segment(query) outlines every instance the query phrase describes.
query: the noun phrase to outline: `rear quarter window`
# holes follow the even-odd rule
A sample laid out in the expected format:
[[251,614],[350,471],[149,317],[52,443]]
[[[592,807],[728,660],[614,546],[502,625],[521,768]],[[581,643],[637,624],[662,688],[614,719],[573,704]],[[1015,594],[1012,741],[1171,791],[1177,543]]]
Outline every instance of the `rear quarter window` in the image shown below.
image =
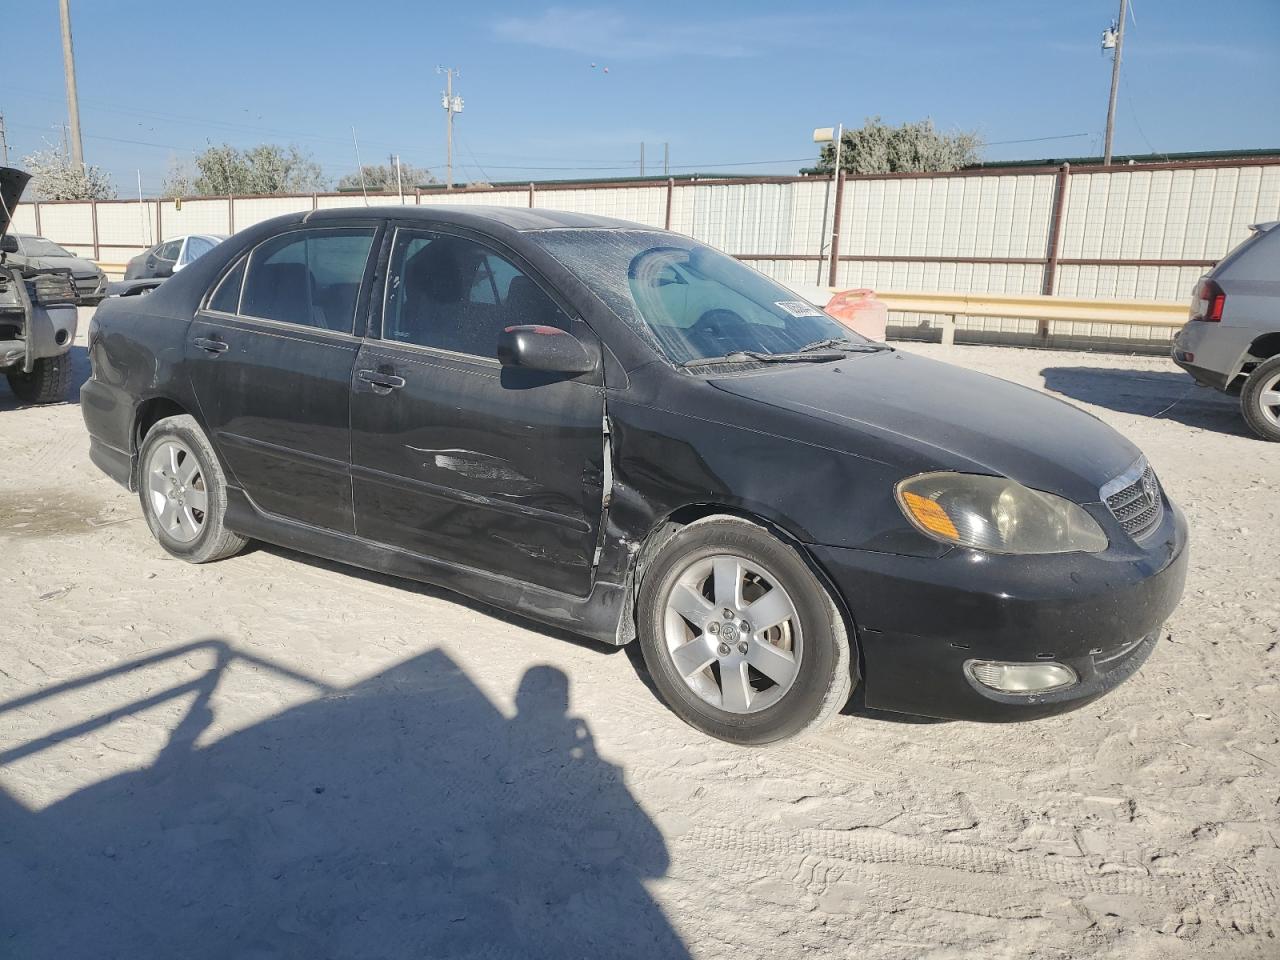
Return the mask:
[[1211,274],[1214,278],[1247,283],[1280,282],[1280,227],[1274,227],[1266,231],[1255,231],[1229,254]]

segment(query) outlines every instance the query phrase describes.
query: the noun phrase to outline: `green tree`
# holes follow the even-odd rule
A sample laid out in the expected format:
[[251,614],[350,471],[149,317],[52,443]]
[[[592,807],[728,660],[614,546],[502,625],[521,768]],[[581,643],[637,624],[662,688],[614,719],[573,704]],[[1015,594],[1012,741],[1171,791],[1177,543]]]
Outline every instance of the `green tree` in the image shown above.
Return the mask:
[[[845,131],[842,138],[841,167],[848,174],[876,174],[900,172],[943,172],[955,170],[979,162],[982,139],[974,132],[964,131],[948,134],[936,130],[931,119],[894,126],[885,123],[877,116],[866,120],[861,128]],[[834,168],[835,144],[827,144],[822,147],[817,167],[820,172],[830,173]]]
[[[393,193],[398,191],[397,172],[395,164],[366,164],[362,168],[364,182],[363,188],[370,192]],[[439,182],[429,169],[402,163],[400,167],[400,177],[405,191],[411,191],[416,186]],[[361,172],[353,172],[345,175],[337,182],[338,191],[357,191],[362,189]]]
[[78,167],[61,148],[50,146],[46,149],[23,157],[24,168],[32,175],[32,198],[43,200],[103,200],[116,198],[116,191],[108,175],[98,167],[88,164]]
[[165,196],[200,195],[261,195],[316,192],[326,189],[327,183],[318,164],[295,146],[282,147],[274,144],[263,144],[243,150],[224,144],[211,146],[193,160],[190,166],[179,164],[172,167],[164,186]]

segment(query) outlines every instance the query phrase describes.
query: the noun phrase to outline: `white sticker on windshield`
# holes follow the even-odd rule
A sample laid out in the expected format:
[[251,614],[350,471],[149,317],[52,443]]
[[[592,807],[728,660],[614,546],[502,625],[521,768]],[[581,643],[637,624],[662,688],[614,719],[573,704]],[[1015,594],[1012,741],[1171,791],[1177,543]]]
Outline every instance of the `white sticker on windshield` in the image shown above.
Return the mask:
[[815,306],[807,302],[799,300],[788,300],[786,301],[776,301],[775,305],[795,317],[822,316],[822,311]]

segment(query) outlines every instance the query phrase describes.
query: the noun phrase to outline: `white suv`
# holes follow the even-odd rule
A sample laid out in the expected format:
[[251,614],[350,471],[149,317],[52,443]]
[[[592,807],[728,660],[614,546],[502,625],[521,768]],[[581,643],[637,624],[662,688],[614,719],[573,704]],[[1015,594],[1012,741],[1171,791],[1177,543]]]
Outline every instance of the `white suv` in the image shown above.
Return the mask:
[[1200,384],[1240,395],[1243,416],[1252,430],[1263,439],[1280,442],[1280,220],[1251,226],[1252,233],[1199,282],[1193,294],[1190,319],[1173,341],[1172,359]]

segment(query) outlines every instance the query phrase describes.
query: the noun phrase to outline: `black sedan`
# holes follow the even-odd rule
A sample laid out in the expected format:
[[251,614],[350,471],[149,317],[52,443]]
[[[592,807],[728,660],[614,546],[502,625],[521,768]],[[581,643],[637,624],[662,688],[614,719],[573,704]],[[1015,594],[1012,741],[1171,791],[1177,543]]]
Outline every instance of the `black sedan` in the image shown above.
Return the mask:
[[230,238],[146,297],[109,300],[97,311],[88,338],[93,372],[81,395],[94,463],[138,494],[150,530],[169,553],[196,563],[230,557],[252,538],[436,584],[612,645],[638,640],[656,686],[673,710],[700,730],[735,743],[768,743],[811,729],[846,703],[857,684],[868,707],[941,718],[1014,721],[1058,713],[1092,701],[1132,674],[1149,655],[1184,586],[1187,528],[1139,450],[1092,416],[1031,390],[865,341],[775,282],[687,237],[609,219],[531,209],[419,208],[323,210],[273,219]]

